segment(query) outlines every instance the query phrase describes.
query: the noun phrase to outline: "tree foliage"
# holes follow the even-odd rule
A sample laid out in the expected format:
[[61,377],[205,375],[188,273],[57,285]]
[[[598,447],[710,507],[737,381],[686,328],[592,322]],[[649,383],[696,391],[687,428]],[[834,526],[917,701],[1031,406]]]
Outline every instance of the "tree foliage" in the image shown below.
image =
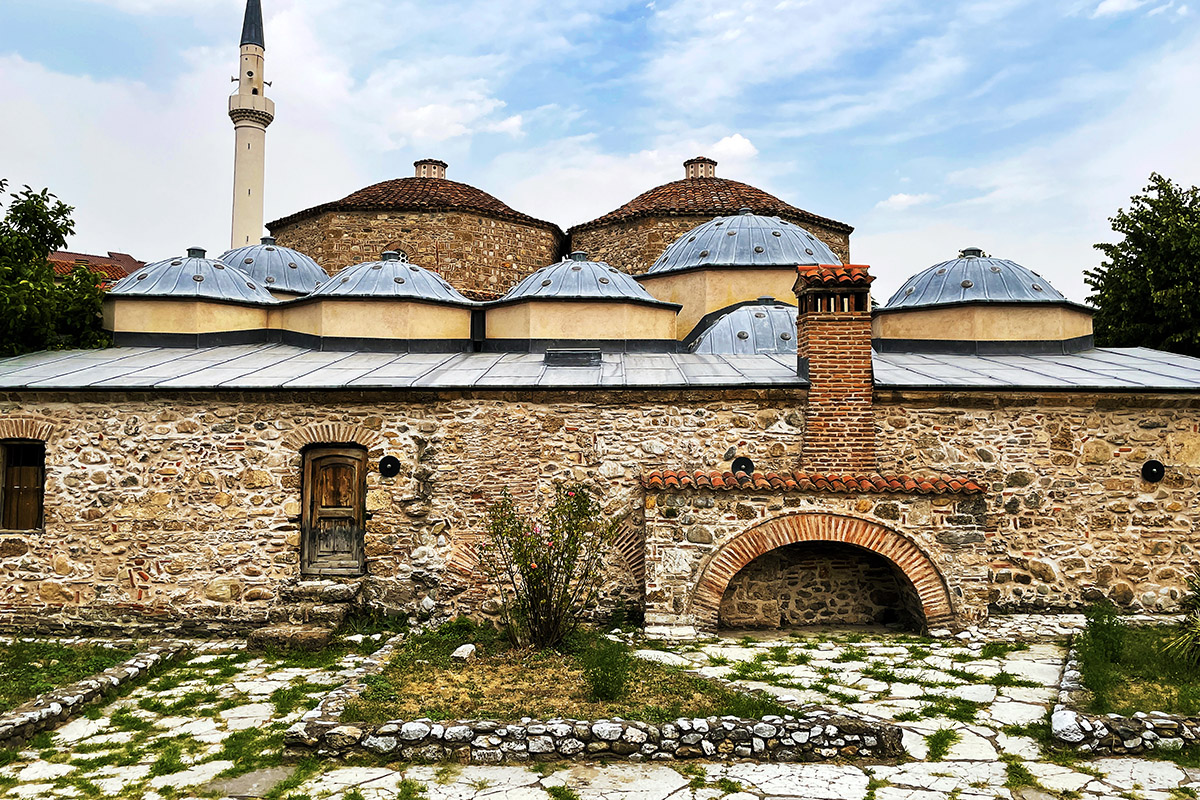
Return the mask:
[[[44,189],[37,193],[27,186],[11,195],[8,207],[0,221],[0,357],[46,349],[105,347],[109,340],[101,327],[101,307],[104,276],[79,266],[57,285],[48,258],[50,253],[62,247],[74,230],[71,208]],[[7,181],[0,179],[0,194],[7,188]]]
[[1121,241],[1094,245],[1106,256],[1098,268],[1086,272],[1085,282],[1096,292],[1088,299],[1097,309],[1094,319],[1096,342],[1102,346],[1128,347],[1141,346],[1200,356],[1200,187],[1185,188],[1154,172],[1142,194],[1132,196],[1129,209],[1120,209],[1110,221]]

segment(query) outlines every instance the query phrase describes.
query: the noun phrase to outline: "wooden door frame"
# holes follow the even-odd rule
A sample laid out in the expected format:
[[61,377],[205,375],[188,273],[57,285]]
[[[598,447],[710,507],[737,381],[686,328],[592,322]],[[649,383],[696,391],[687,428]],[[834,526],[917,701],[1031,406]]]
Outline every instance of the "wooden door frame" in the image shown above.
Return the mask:
[[351,573],[341,570],[310,569],[310,557],[306,549],[311,545],[311,529],[316,503],[313,465],[318,459],[330,456],[341,456],[351,458],[357,463],[357,502],[356,515],[360,536],[365,540],[365,528],[368,515],[366,511],[366,476],[368,467],[366,447],[352,443],[315,444],[305,448],[302,452],[300,540],[300,571],[302,576],[343,576],[352,577],[366,574],[365,541],[359,541],[359,566],[356,572]]

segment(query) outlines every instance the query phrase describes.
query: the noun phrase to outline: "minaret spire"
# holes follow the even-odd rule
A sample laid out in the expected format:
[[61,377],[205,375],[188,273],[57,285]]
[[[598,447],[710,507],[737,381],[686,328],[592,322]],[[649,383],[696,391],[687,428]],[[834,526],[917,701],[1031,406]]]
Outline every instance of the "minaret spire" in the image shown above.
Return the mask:
[[263,199],[265,179],[265,133],[274,118],[275,104],[264,95],[266,85],[263,76],[265,57],[265,41],[260,0],[247,0],[240,48],[241,52],[237,91],[229,99],[229,115],[235,126],[234,194],[231,244],[232,248],[258,243],[262,234],[264,215]]

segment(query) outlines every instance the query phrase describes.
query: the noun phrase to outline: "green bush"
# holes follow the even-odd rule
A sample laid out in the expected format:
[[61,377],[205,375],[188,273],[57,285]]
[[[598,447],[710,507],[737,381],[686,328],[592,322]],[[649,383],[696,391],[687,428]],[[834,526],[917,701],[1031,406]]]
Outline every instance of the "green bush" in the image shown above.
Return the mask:
[[1084,685],[1099,699],[1120,679],[1117,667],[1121,660],[1127,636],[1127,629],[1120,620],[1115,607],[1109,602],[1105,601],[1094,605],[1085,610],[1086,628],[1079,638],[1077,650]]
[[620,699],[625,693],[633,667],[633,659],[626,646],[605,638],[598,638],[591,647],[583,651],[580,658],[593,700],[601,701],[612,701]]
[[1179,627],[1177,632],[1168,641],[1163,649],[1167,655],[1192,667],[1200,668],[1200,612],[1193,612],[1186,617]]

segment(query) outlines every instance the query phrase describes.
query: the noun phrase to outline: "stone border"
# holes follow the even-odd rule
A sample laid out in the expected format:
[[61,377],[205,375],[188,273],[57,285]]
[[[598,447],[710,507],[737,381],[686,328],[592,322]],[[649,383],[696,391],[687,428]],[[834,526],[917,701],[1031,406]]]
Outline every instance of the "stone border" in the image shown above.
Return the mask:
[[453,761],[490,764],[537,761],[621,758],[628,761],[669,761],[693,758],[716,760],[751,759],[762,761],[813,761],[853,757],[885,759],[904,755],[900,729],[890,724],[848,717],[817,709],[795,716],[768,716],[760,720],[731,717],[680,719],[662,725],[617,719],[595,720],[552,719],[544,721],[524,718],[518,723],[506,724],[493,720],[396,720],[377,725],[342,724],[341,717],[347,702],[365,691],[364,678],[382,671],[404,634],[396,635],[361,664],[350,681],[329,693],[284,734],[287,756],[343,757],[355,754],[409,761]]
[[1193,746],[1200,742],[1200,717],[1172,715],[1161,712],[1137,712],[1131,717],[1116,714],[1096,715],[1076,710],[1088,693],[1083,686],[1076,647],[1072,643],[1064,668],[1056,704],[1051,716],[1051,733],[1056,742],[1081,752],[1108,755],[1133,755],[1152,750],[1177,751],[1186,745]]
[[53,729],[69,720],[90,702],[136,679],[155,666],[175,660],[189,648],[184,642],[172,642],[153,646],[126,661],[99,674],[45,693],[11,711],[0,716],[0,748],[16,747],[40,731]]

